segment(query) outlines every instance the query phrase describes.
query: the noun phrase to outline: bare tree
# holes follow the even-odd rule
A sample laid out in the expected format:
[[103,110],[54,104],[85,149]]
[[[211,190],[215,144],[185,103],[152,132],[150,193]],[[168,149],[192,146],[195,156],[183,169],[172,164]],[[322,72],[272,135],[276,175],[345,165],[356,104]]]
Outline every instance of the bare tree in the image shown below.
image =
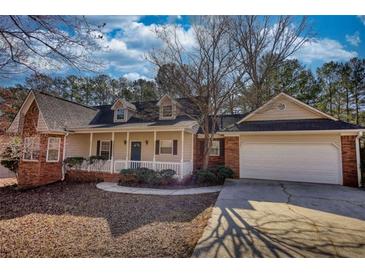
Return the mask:
[[177,96],[182,97],[189,98],[195,111],[190,111],[186,110],[186,113],[196,120],[203,131],[204,135],[203,168],[207,168],[209,156],[220,113],[224,104],[235,89],[243,74],[238,61],[238,51],[236,46],[232,43],[230,35],[230,21],[229,17],[221,16],[205,16],[193,18],[192,25],[192,34],[193,46],[188,47],[183,44],[184,38],[177,27],[168,26],[156,28],[157,37],[163,42],[163,49],[152,51],[149,55],[149,59],[160,69],[169,64],[169,69],[164,70],[165,77],[170,79],[169,86]]
[[250,89],[255,95],[255,108],[259,107],[271,94],[268,94],[269,91],[265,90],[265,83],[271,73],[281,65],[287,58],[291,56],[301,48],[308,39],[310,35],[310,29],[307,22],[307,18],[303,17],[297,24],[291,16],[237,16],[232,18],[232,22],[231,35],[233,41],[239,52],[240,61],[246,72],[246,79],[249,81]]
[[37,74],[42,68],[60,68],[61,65],[65,64],[79,70],[94,70],[97,64],[91,57],[91,53],[99,46],[95,39],[102,38],[100,31],[101,26],[92,26],[86,21],[85,17],[79,16],[35,16],[0,16],[0,76],[9,76],[9,74],[23,72],[29,70]]

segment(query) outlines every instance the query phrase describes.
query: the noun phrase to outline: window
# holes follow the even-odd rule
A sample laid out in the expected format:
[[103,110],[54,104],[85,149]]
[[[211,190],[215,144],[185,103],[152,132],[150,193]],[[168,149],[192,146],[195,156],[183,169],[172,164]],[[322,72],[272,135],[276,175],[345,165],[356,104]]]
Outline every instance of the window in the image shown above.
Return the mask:
[[210,154],[208,155],[213,156],[220,156],[220,141],[218,140],[213,140],[212,142],[212,146],[210,152]]
[[24,139],[23,158],[24,160],[33,161],[37,161],[39,158],[39,138],[37,137],[27,137],[25,138]]
[[171,140],[161,140],[160,143],[160,154],[172,154],[173,152],[173,141]]
[[116,119],[117,121],[121,121],[125,120],[125,110],[122,108],[118,108],[116,111]]
[[47,157],[47,162],[57,162],[59,161],[60,147],[61,139],[56,137],[51,137],[49,138],[48,138]]
[[169,106],[162,106],[162,117],[172,117],[172,105],[167,105]]
[[101,141],[100,144],[100,156],[101,156],[106,159],[110,159],[110,154],[111,142],[109,141]]

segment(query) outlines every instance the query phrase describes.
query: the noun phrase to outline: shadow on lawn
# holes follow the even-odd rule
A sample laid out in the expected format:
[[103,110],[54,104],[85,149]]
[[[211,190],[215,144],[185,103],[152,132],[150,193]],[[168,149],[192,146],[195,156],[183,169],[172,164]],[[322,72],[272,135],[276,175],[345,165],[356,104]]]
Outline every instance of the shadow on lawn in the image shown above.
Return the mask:
[[0,213],[0,220],[11,219],[24,216],[33,213],[55,215],[68,215],[101,218],[105,219],[109,225],[111,233],[114,237],[118,236],[145,225],[155,222],[189,222],[195,218],[206,209],[214,204],[217,194],[211,194],[184,196],[167,196],[135,195],[107,192],[97,189],[93,183],[87,184],[56,183],[50,185],[23,191],[17,191],[12,187],[6,187],[0,188],[0,198],[1,202]]

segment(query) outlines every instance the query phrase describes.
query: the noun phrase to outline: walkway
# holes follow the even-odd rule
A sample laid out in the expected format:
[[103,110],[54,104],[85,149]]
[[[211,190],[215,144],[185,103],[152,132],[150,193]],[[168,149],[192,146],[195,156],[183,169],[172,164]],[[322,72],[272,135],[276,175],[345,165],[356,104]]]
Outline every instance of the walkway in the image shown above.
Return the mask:
[[97,183],[96,188],[106,191],[122,193],[131,194],[155,195],[161,195],[165,196],[174,195],[189,195],[209,193],[219,192],[222,188],[222,186],[199,187],[195,188],[177,189],[164,189],[144,188],[130,187],[120,186],[116,183],[107,182]]

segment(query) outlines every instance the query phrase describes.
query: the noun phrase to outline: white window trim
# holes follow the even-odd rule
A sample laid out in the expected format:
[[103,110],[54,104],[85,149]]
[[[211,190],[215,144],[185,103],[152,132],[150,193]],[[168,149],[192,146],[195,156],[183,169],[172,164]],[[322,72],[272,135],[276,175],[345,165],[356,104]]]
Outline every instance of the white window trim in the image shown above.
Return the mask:
[[212,151],[210,151],[209,156],[220,156],[220,141],[218,140],[213,140],[212,142],[212,146],[214,142],[218,142],[218,154],[212,153]]
[[[59,162],[60,156],[61,139],[60,137],[48,137],[47,152],[46,158],[46,162],[55,163],[55,162]],[[58,155],[57,160],[50,160],[48,159],[49,153],[50,139],[57,139],[58,141]]]
[[[159,154],[162,155],[173,155],[173,141],[172,139],[169,139],[165,140],[160,140],[159,150]],[[162,146],[162,142],[165,142],[163,141],[171,142],[171,153],[162,153],[161,150]]]
[[[121,108],[116,108],[114,111],[114,122],[125,122],[127,121],[126,117],[127,119],[128,112],[127,108],[119,107]],[[124,111],[124,119],[117,119],[117,113],[118,109],[123,109]]]
[[[111,140],[100,140],[100,155],[101,157],[102,148],[102,144],[103,142],[108,143],[109,143],[109,152],[108,150],[109,156],[107,160],[109,160],[111,157]],[[107,150],[102,150],[105,151]]]
[[[39,162],[39,158],[37,159],[33,159],[33,151],[32,149],[31,156],[32,159],[27,159],[23,158],[25,157],[25,154],[23,150],[23,155],[22,160],[26,162]],[[26,137],[24,138],[24,142],[25,144],[25,139],[29,138],[30,139],[34,139],[38,137]],[[40,148],[39,151],[40,153]],[[24,147],[23,148],[24,150]]]

